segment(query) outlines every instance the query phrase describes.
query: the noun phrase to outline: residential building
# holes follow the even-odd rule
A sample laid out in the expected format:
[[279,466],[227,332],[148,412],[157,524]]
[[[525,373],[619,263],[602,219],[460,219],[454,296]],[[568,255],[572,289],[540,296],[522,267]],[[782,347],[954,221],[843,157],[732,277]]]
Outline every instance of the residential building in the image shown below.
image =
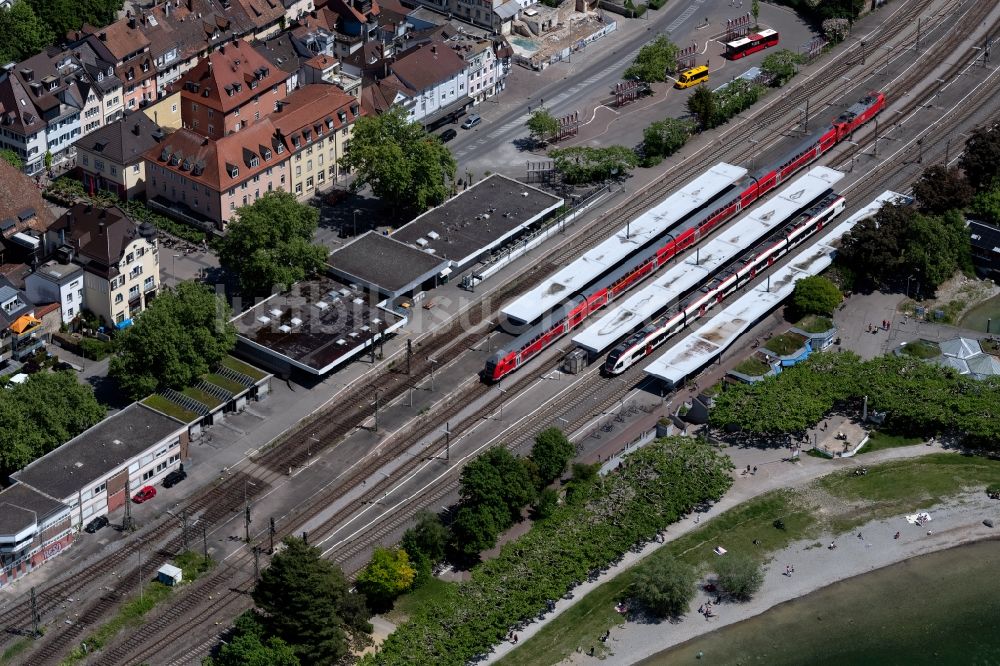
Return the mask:
[[62,323],[68,324],[85,308],[83,280],[83,270],[79,265],[52,260],[40,266],[25,278],[25,291],[28,299],[35,304],[57,304],[61,309]]
[[290,191],[288,149],[267,116],[242,131],[214,141],[186,128],[176,131],[160,144],[145,153],[148,203],[156,210],[209,230],[223,231],[238,207],[251,203],[267,192],[273,190]]
[[70,507],[22,483],[16,483],[0,492],[0,588],[25,575],[71,546],[75,536]]
[[430,126],[456,116],[471,104],[465,60],[452,49],[437,41],[410,49],[388,66],[390,74],[374,85],[362,90],[362,102],[366,113],[380,113],[395,105],[401,106],[406,109],[411,120]]
[[361,100],[362,81],[360,77],[354,76],[344,71],[340,61],[331,56],[321,54],[312,57],[302,63],[301,70],[305,84],[333,84],[356,99]]
[[286,10],[282,0],[220,0],[223,7],[235,7],[241,10],[244,15],[248,17],[254,27],[248,37],[253,40],[265,40],[280,32],[286,19]]
[[113,63],[102,60],[88,44],[82,43],[75,50],[62,52],[53,57],[59,70],[64,73],[75,77],[84,103],[81,123],[83,134],[116,121],[122,116],[124,106],[122,81],[114,74]]
[[75,144],[77,152],[77,163],[82,172],[85,191],[92,193],[99,190],[109,191],[124,199],[132,199],[145,193],[145,171],[143,154],[158,143],[164,135],[160,128],[142,112],[134,112],[127,115],[117,122],[103,127],[80,138]]
[[71,261],[83,267],[84,303],[86,308],[99,316],[107,324],[121,328],[128,325],[155,296],[159,288],[159,259],[155,228],[150,225],[138,225],[116,206],[105,209],[81,203],[71,207],[51,226],[46,235],[47,246],[56,248],[56,257],[65,262]]
[[40,320],[35,317],[34,306],[23,292],[5,284],[0,284],[0,363],[5,363],[9,360],[22,361],[26,359],[44,346],[45,340]]
[[46,139],[46,122],[35,108],[25,87],[17,77],[10,75],[14,67],[7,65],[0,74],[0,133],[0,148],[9,149],[16,153],[24,162],[24,172],[31,175],[41,172],[45,167]]
[[0,160],[0,266],[9,262],[30,264],[41,260],[42,249],[40,239],[55,219],[34,181],[3,160]]
[[459,20],[487,30],[492,33],[506,35],[511,33],[512,22],[519,14],[522,9],[537,4],[537,0],[407,0],[413,4],[420,5],[451,16]]
[[334,85],[323,84],[309,84],[294,92],[279,104],[279,110],[269,116],[279,138],[285,142],[290,154],[289,170],[291,191],[299,198],[311,197],[318,191],[336,183],[341,174],[338,161],[343,155],[349,142],[353,125],[360,114],[360,102]]
[[182,120],[180,111],[181,99],[180,92],[176,91],[171,93],[163,95],[155,102],[142,109],[142,112],[163,130],[174,130],[182,128]]
[[323,5],[338,18],[336,26],[330,25],[329,29],[334,31],[336,43],[337,55],[343,57],[354,53],[366,43],[379,40],[379,19],[381,10],[378,3],[374,0],[330,0]]
[[109,417],[12,475],[16,481],[70,507],[70,524],[79,527],[95,517],[109,513],[121,507],[143,486],[156,484],[186,459],[189,436],[186,424],[138,403],[134,403]]
[[103,28],[97,28],[85,25],[76,39],[70,42],[70,48],[74,50],[85,43],[101,61],[113,64],[115,76],[123,83],[123,110],[135,110],[157,99],[157,67],[150,49],[150,41],[137,26],[131,25],[128,19],[115,22]]
[[246,42],[235,40],[223,45],[203,59],[177,82],[172,89],[181,92],[181,113],[184,127],[208,138],[218,139],[251,126],[276,109],[277,103],[288,94],[285,84],[288,74],[274,67]]

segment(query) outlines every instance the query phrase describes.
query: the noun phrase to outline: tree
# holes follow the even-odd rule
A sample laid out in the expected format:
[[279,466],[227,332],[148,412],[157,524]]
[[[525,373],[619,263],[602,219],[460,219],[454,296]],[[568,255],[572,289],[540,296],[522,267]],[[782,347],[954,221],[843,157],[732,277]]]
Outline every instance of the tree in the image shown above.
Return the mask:
[[95,26],[106,26],[115,21],[118,13],[122,8],[123,4],[122,0],[27,0],[39,19],[53,30],[56,36],[63,36],[72,31],[79,30],[84,23]]
[[971,213],[979,220],[996,226],[1000,226],[1000,182],[991,187],[982,191],[975,196],[971,203]]
[[924,170],[921,176],[913,185],[913,192],[920,210],[927,213],[938,214],[954,209],[965,209],[971,202],[974,192],[968,180],[960,169],[941,165],[933,165]]
[[532,507],[533,517],[537,520],[543,520],[552,516],[558,507],[559,501],[558,493],[553,488],[543,488],[540,492]]
[[375,608],[387,609],[396,597],[410,589],[413,584],[416,572],[406,551],[398,548],[393,549],[376,547],[371,559],[364,569],[358,574],[357,581],[358,588]]
[[671,155],[684,146],[690,136],[693,129],[693,124],[687,120],[672,118],[668,118],[661,121],[656,121],[650,124],[644,131],[643,136],[642,153],[647,160],[654,160],[656,164],[663,158]]
[[798,71],[797,66],[805,60],[803,56],[789,49],[780,49],[770,54],[764,58],[761,64],[762,71],[773,77],[773,85],[780,87],[792,78]]
[[290,537],[283,540],[284,548],[272,558],[270,566],[265,569],[253,592],[253,601],[263,612],[263,625],[269,635],[279,638],[291,646],[300,662],[322,666],[336,664],[351,651],[349,641],[352,637],[364,639],[372,630],[363,598],[351,592],[349,583],[339,568],[322,557],[318,548],[308,545],[301,539]]
[[44,159],[43,157],[44,165],[46,170],[50,170],[52,166],[53,162],[53,156],[51,152],[47,150],[44,154]]
[[560,126],[559,122],[545,107],[540,107],[533,111],[526,124],[533,138],[538,141],[549,141],[558,134]]
[[678,49],[676,45],[672,44],[666,37],[661,35],[651,42],[642,47],[633,62],[625,71],[623,75],[624,79],[633,79],[649,83],[654,82],[662,82],[666,80],[668,72],[676,70]]
[[181,389],[194,384],[199,376],[211,371],[236,344],[236,328],[229,322],[230,310],[223,297],[214,293],[209,287],[192,282],[181,282],[176,288],[163,290],[131,327],[123,330],[115,338],[116,357],[111,360],[109,374],[116,379],[127,395],[136,400],[163,388]]
[[792,303],[796,311],[802,315],[810,314],[831,315],[842,300],[842,295],[837,285],[824,276],[810,276],[799,280],[795,282],[792,298]]
[[716,560],[715,569],[720,587],[730,596],[739,601],[747,601],[760,589],[764,580],[763,566],[755,559],[747,554],[730,552]]
[[968,180],[977,191],[983,190],[991,185],[1000,173],[1000,121],[989,128],[985,127],[978,128],[972,132],[965,145],[965,149],[959,161],[959,165],[965,173]]
[[273,289],[285,290],[292,284],[314,274],[324,266],[327,254],[326,247],[311,242],[319,220],[318,209],[299,203],[290,192],[274,191],[267,193],[252,204],[239,208],[237,218],[229,224],[219,252],[220,264],[236,277],[244,295],[270,295]]
[[591,464],[581,463],[575,463],[572,465],[571,478],[566,488],[566,493],[567,501],[574,502],[580,497],[584,495],[584,491],[598,479],[601,465],[598,463]]
[[92,387],[80,383],[69,371],[33,373],[26,382],[18,385],[10,384],[0,390],[3,394],[0,400],[0,471],[4,476],[17,470],[66,442],[104,418],[106,409],[96,401]]
[[20,156],[15,151],[8,149],[2,149],[0,152],[0,158],[15,168],[19,170],[23,169],[24,163]]
[[760,9],[759,0],[752,0],[751,9],[751,13],[753,16],[755,27],[758,23]]
[[430,206],[440,203],[447,197],[456,173],[457,165],[449,150],[443,143],[427,133],[418,123],[409,121],[406,111],[400,107],[395,107],[377,116],[363,116],[355,124],[349,149],[340,162],[341,167],[356,172],[352,188],[356,190],[368,185],[378,198],[412,212],[421,212]]
[[466,465],[460,477],[460,492],[463,504],[470,506],[484,506],[489,508],[494,515],[501,529],[504,529],[520,516],[521,509],[535,497],[535,490],[530,476],[521,461],[512,455],[506,448],[497,446],[490,449],[476,459]]
[[696,570],[684,562],[670,558],[655,558],[636,570],[630,589],[630,595],[635,598],[648,610],[657,617],[677,617],[685,613],[696,594],[696,584],[698,577]]
[[267,636],[259,615],[253,611],[248,611],[236,618],[232,637],[221,645],[218,656],[204,660],[205,666],[299,666],[300,662],[291,647],[280,638]]
[[37,16],[29,3],[22,0],[17,0],[7,8],[0,9],[0,34],[4,35],[4,40],[0,47],[0,55],[4,62],[23,60],[42,51],[55,40],[55,36],[49,26]]
[[560,429],[555,427],[551,427],[542,431],[536,436],[534,445],[531,452],[531,460],[535,463],[542,486],[546,486],[561,476],[567,464],[573,457],[575,453],[575,447]]
[[469,557],[475,557],[481,552],[489,549],[496,545],[497,538],[504,527],[498,521],[493,508],[484,504],[463,504],[459,509],[451,526],[456,550]]
[[611,146],[603,148],[597,148],[586,146],[577,146],[568,148],[551,150],[548,155],[553,159],[555,168],[568,184],[584,184],[616,178],[624,178],[626,174],[638,165],[638,158],[633,150],[620,146]]
[[420,511],[416,517],[416,524],[404,533],[400,546],[413,557],[416,553],[421,553],[427,556],[432,563],[443,561],[449,538],[448,529],[443,525],[438,515],[427,511]]
[[711,129],[715,127],[718,112],[716,96],[706,86],[699,86],[687,100],[687,106],[688,110],[697,120],[699,126],[702,131]]

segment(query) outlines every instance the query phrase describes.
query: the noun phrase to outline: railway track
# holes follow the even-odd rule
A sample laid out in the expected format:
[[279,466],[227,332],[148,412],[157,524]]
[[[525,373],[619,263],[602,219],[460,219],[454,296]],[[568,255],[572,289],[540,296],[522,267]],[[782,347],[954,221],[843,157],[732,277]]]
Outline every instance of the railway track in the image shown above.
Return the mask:
[[[320,413],[277,445],[253,459],[254,473],[237,472],[185,505],[184,509],[210,526],[231,518],[242,509],[247,478],[254,480],[250,497],[262,494],[284,476],[289,466],[299,466],[322,448],[331,446],[368,419],[367,400],[378,388],[387,401],[402,394],[414,382],[425,378],[432,368],[427,358],[475,345],[482,331],[454,325],[433,336],[416,350],[411,376],[387,370],[359,386],[346,403],[354,408],[342,410],[342,418]],[[565,260],[604,237],[678,185],[691,170],[708,168],[734,149],[726,143],[703,152],[697,157],[679,165],[630,199],[628,203],[604,215],[572,241],[560,248],[542,268],[514,279],[493,297],[496,304],[524,290],[527,285],[554,271]],[[135,556],[135,547],[128,544],[102,562],[39,593],[39,610],[44,616],[64,600],[80,591],[90,581],[119,568]],[[808,94],[838,78],[840,71],[830,67],[790,94],[781,96],[750,116],[751,122],[766,123],[792,114]],[[355,486],[365,475],[361,472],[347,478],[336,492],[319,497],[293,516],[294,522],[301,525]],[[47,643],[67,645],[83,632],[84,618],[96,622],[112,603],[110,595],[88,607],[74,625],[75,635],[64,639],[71,632],[63,631]],[[406,448],[404,443],[429,434],[463,410],[458,404],[446,408],[386,454],[394,455]],[[397,513],[387,525],[374,528],[373,537],[355,540],[348,549],[355,554],[405,523],[417,509]],[[13,634],[30,623],[30,611],[23,605],[0,614],[0,624]],[[145,536],[145,542],[161,542],[178,528],[168,521],[155,527]],[[883,41],[905,33],[909,24],[901,22],[882,27],[879,33]],[[585,386],[573,400],[577,405],[601,391],[600,381]],[[523,426],[511,440],[513,448],[528,440],[537,426]],[[375,485],[365,497],[376,497],[398,480],[400,473]],[[480,307],[473,309],[469,318],[474,326],[482,324],[492,312]],[[179,547],[179,537],[174,537],[158,551],[164,561]],[[454,491],[458,482],[428,493],[431,502]],[[472,393],[461,396],[465,404],[484,394],[485,388],[478,384]],[[245,571],[251,560],[246,554],[233,563],[233,570]],[[306,432],[322,432],[318,447],[307,442]],[[346,561],[350,556],[346,548],[333,554],[335,560]],[[920,13],[930,4],[930,0],[916,2],[913,13]],[[532,380],[523,377],[508,391],[517,391]],[[47,648],[32,655],[48,655],[59,650]],[[601,404],[613,404],[618,398],[605,398]],[[294,531],[283,527],[278,535]],[[480,412],[493,410],[492,402]],[[958,9],[964,3],[952,3]]]

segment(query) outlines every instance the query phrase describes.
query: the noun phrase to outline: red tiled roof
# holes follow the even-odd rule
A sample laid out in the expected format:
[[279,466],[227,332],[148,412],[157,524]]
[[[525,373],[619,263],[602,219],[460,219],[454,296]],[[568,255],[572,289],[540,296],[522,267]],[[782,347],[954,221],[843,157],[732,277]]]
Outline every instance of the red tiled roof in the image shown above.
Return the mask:
[[103,28],[98,28],[91,26],[84,26],[84,32],[97,35],[99,39],[117,60],[121,61],[131,54],[148,47],[150,42],[138,28],[130,28],[127,20],[120,20]]
[[[9,233],[13,233],[29,228],[44,232],[53,222],[55,218],[42,196],[35,182],[4,160],[0,159],[0,220],[12,219],[16,225]],[[25,213],[31,208],[35,214],[29,219],[22,221],[18,216]]]
[[237,0],[237,1],[251,21],[258,27],[265,27],[278,20],[284,15],[284,7],[281,0]]
[[268,118],[294,152],[296,139],[302,145],[319,135],[335,131],[354,122],[360,114],[360,108],[356,99],[335,86],[328,84],[310,84],[293,92],[280,105],[280,110],[269,115]]
[[405,85],[418,92],[428,89],[439,83],[449,79],[465,69],[466,64],[463,58],[445,45],[432,43],[421,47],[412,51],[391,65],[390,69]]
[[37,305],[35,309],[35,318],[41,319],[48,314],[61,308],[60,303],[48,303],[50,304]]
[[201,60],[178,81],[171,86],[171,90],[180,90],[183,98],[192,100],[204,106],[226,113],[242,105],[257,95],[261,95],[272,86],[283,84],[290,74],[276,68],[247,43],[241,40],[224,44]]
[[[143,155],[146,160],[197,182],[202,182],[217,191],[223,191],[287,159],[289,147],[275,136],[275,127],[266,116],[245,129],[217,140],[208,139],[188,129],[179,129]],[[249,166],[253,157],[257,158],[258,163],[256,167]],[[266,159],[265,148],[270,150],[271,157]],[[281,154],[277,151],[281,143]]]

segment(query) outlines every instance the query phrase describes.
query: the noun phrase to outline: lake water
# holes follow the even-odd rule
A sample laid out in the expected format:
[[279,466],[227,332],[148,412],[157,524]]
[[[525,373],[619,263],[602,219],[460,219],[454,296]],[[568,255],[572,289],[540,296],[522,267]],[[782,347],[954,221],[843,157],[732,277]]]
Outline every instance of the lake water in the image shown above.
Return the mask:
[[1000,295],[996,295],[969,310],[961,319],[959,326],[972,330],[983,331],[987,331],[987,324],[990,319],[990,328],[992,333],[1000,333]]
[[646,666],[705,665],[780,665],[839,666],[937,665],[990,666],[1000,664],[1000,541],[987,541],[927,555],[829,586],[810,595],[780,605],[760,615],[700,637],[643,661]]

